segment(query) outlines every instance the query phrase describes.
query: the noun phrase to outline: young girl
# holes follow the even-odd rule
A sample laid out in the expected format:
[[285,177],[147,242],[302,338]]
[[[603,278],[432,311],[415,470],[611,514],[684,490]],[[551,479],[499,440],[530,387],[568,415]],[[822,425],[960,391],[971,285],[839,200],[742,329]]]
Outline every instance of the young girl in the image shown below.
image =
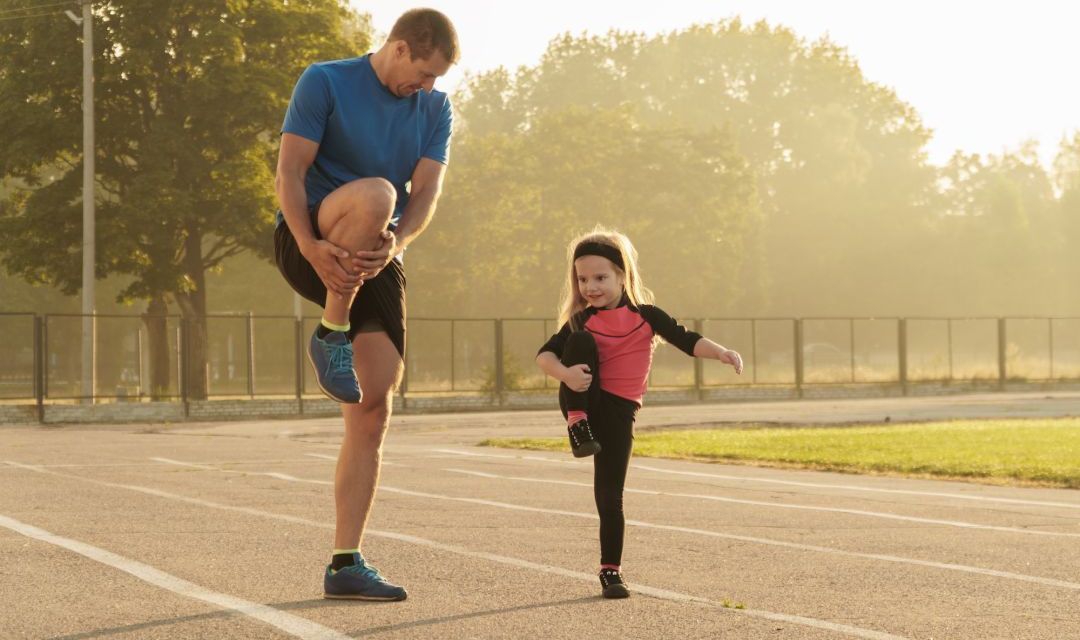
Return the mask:
[[569,247],[569,276],[560,315],[561,328],[539,351],[536,361],[546,374],[560,381],[559,402],[567,422],[570,442],[575,457],[594,455],[594,496],[600,520],[601,561],[599,576],[605,598],[623,598],[630,596],[620,571],[625,526],[622,495],[632,447],[634,419],[644,396],[657,335],[691,356],[716,359],[731,365],[740,375],[743,367],[740,355],[685,328],[652,303],[652,293],[642,285],[636,262],[636,251],[625,235],[599,228],[574,240]]

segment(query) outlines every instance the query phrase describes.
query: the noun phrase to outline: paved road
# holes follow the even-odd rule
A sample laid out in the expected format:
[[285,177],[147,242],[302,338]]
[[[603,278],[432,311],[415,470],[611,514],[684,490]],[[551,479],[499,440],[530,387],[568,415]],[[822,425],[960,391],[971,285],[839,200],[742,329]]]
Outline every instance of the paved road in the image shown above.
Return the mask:
[[[410,416],[398,419],[388,440],[381,488],[364,552],[385,574],[409,587],[411,597],[402,603],[348,603],[321,599],[320,573],[332,536],[332,472],[340,428],[336,420],[117,426],[11,427],[0,428],[0,638],[411,638],[593,637],[766,638],[1080,638],[1080,492],[635,459],[628,483],[625,570],[636,595],[625,601],[602,601],[594,572],[598,552],[588,464],[562,455],[474,447],[476,440],[493,435],[551,435],[560,427],[550,412]],[[941,398],[646,407],[639,427],[764,421],[813,423],[993,416],[1080,415],[1080,394],[996,395]]]

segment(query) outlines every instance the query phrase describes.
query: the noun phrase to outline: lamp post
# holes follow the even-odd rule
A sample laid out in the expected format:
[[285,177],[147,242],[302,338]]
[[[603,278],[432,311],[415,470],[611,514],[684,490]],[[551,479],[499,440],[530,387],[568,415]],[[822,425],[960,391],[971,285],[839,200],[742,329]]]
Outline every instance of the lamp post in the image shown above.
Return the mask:
[[78,17],[70,11],[64,11],[71,20],[83,27],[83,181],[82,304],[81,308],[82,320],[81,395],[84,402],[92,403],[95,395],[96,355],[95,342],[96,325],[95,318],[95,220],[94,176],[95,172],[94,135],[93,60],[92,9],[90,0],[81,0],[82,16]]

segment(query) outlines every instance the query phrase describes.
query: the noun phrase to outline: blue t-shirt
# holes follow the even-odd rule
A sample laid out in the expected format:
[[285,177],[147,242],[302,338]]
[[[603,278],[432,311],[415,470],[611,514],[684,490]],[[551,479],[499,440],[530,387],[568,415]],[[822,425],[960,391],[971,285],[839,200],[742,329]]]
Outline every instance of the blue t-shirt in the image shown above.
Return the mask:
[[[397,191],[396,207],[391,220],[391,228],[397,225],[409,197],[406,187],[420,158],[425,157],[447,164],[452,130],[452,109],[448,96],[442,92],[421,90],[405,99],[394,95],[380,82],[371,64],[369,56],[311,64],[301,75],[295,87],[282,127],[282,132],[298,135],[318,143],[319,147],[314,161],[307,173],[305,183],[309,209],[340,186],[359,178],[380,177],[389,181]],[[283,215],[278,212],[278,224],[283,224]]]

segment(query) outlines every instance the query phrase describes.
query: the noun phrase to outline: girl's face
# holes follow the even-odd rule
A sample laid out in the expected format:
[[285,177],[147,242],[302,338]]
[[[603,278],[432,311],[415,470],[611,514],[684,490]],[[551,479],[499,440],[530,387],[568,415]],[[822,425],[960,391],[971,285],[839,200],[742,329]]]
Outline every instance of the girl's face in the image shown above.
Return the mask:
[[590,306],[602,309],[611,309],[617,306],[622,297],[624,280],[614,264],[606,258],[593,255],[585,255],[574,261],[578,290]]

